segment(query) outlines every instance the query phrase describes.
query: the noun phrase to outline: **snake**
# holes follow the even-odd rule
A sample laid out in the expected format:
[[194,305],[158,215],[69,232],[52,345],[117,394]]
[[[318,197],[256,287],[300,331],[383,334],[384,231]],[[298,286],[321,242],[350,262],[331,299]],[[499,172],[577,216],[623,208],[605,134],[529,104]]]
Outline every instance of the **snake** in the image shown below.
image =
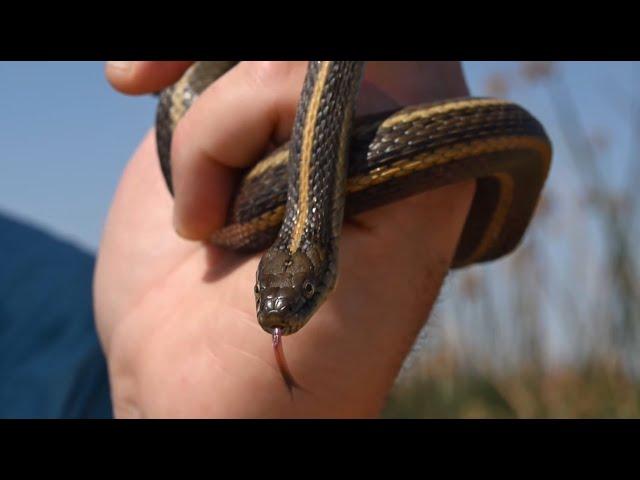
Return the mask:
[[[282,354],[282,337],[301,330],[335,287],[338,274],[339,240],[344,219],[425,191],[468,180],[476,180],[476,188],[451,267],[459,268],[500,258],[516,249],[531,222],[551,165],[552,145],[542,125],[532,114],[512,101],[486,97],[467,97],[407,106],[356,118],[354,112],[365,61],[309,61],[290,140],[244,171],[237,187],[224,226],[212,235],[210,242],[220,247],[246,253],[264,252],[257,268],[254,292],[258,324],[272,336],[277,362],[288,389],[297,385]],[[156,118],[156,141],[161,170],[169,191],[173,193],[171,170],[171,139],[179,121],[207,87],[235,66],[239,62],[203,61],[194,63],[177,82],[160,92]]]

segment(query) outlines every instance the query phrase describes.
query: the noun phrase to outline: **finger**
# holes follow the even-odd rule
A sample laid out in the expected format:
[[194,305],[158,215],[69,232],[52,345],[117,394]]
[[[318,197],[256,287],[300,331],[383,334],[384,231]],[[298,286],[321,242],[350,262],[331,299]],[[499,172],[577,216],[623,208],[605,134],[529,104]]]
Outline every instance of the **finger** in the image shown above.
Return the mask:
[[224,223],[237,169],[251,165],[262,155],[272,141],[279,143],[288,137],[291,130],[300,93],[306,70],[306,62],[242,62],[219,79],[207,89],[179,123],[173,136],[172,153],[172,169],[175,200],[174,209],[174,225],[177,232],[185,238],[195,240],[206,239]]
[[134,95],[153,93],[159,91],[176,82],[193,62],[187,61],[110,61],[106,63],[105,72],[108,80],[115,89],[123,93]]
[[368,62],[365,70],[364,81],[371,81],[382,91],[400,104],[404,105],[458,96],[462,92],[466,92],[467,88],[460,62],[454,61],[424,61],[420,62],[406,61],[386,61],[384,62]]
[[398,107],[401,105],[392,98],[373,82],[366,79],[364,79],[361,85],[356,104],[356,115],[367,115],[393,109]]

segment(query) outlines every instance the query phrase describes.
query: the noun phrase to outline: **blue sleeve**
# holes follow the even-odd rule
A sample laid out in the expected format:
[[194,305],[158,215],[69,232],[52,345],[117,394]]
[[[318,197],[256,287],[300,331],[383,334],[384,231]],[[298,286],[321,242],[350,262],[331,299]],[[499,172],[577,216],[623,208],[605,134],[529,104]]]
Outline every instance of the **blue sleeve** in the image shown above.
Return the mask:
[[0,214],[0,418],[109,418],[112,414],[106,365],[94,325],[92,301],[92,279],[95,260],[93,255],[37,229],[14,220]]

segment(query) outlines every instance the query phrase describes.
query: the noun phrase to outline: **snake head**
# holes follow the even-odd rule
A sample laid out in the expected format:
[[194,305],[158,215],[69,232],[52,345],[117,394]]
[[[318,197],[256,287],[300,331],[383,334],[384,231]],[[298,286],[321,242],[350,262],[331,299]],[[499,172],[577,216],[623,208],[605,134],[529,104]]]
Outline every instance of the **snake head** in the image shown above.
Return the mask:
[[335,284],[335,275],[327,256],[321,248],[312,246],[292,252],[273,247],[264,254],[257,270],[256,284],[254,289],[258,322],[265,331],[272,334],[275,328],[280,328],[283,335],[289,335],[296,332],[305,325],[311,316],[322,303]]

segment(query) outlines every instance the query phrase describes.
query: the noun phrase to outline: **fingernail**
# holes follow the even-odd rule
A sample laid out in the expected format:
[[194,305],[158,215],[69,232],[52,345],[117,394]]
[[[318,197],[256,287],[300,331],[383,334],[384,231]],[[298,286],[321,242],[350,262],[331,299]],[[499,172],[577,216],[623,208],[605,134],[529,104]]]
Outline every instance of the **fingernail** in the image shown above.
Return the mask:
[[134,62],[131,61],[108,61],[107,64],[109,68],[125,73],[132,69],[131,68]]

